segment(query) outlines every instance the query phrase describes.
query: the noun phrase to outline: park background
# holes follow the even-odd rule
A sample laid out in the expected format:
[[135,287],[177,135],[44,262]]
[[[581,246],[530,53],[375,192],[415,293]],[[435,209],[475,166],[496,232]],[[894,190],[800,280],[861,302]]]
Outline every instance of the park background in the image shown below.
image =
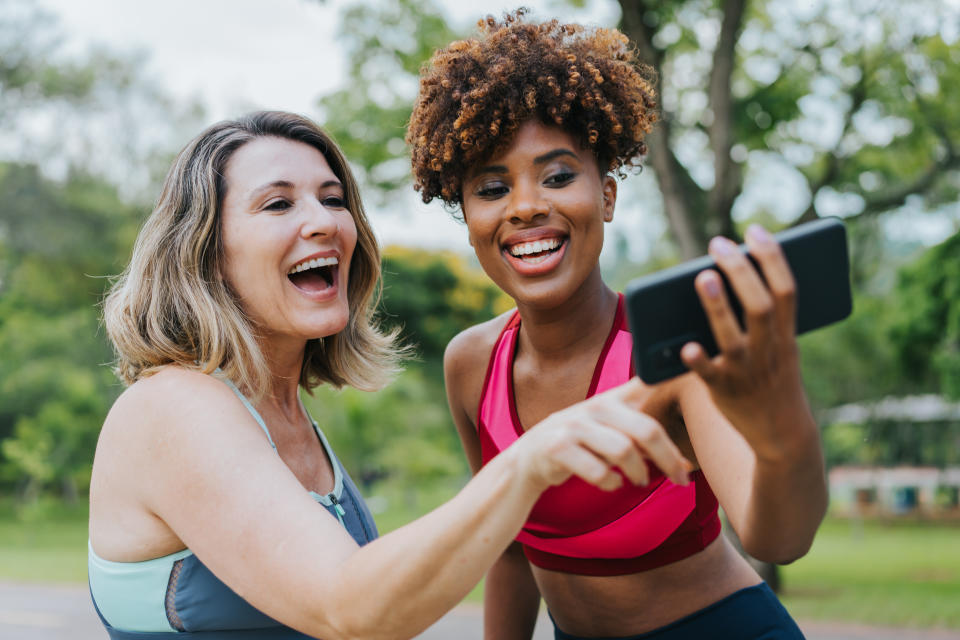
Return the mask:
[[[435,48],[473,31],[477,9],[451,1],[219,0],[155,3],[0,0],[0,579],[84,584],[86,577],[86,498],[96,437],[109,406],[122,389],[108,366],[113,357],[98,316],[102,293],[127,262],[137,229],[149,211],[172,155],[209,122],[261,107],[295,110],[315,118],[335,135],[361,179],[369,214],[385,249],[381,317],[386,325],[399,325],[418,354],[395,383],[379,393],[320,390],[304,400],[370,501],[382,531],[401,525],[451,496],[469,477],[442,393],[441,356],[447,342],[457,331],[510,307],[472,260],[464,229],[441,206],[421,204],[412,189],[403,136],[420,66]],[[544,0],[531,3],[534,18],[554,17],[622,28],[659,73],[663,110],[643,172],[625,179],[601,261],[607,281],[620,290],[631,278],[703,253],[707,239],[718,232],[735,238],[752,221],[777,230],[827,214],[844,218],[849,236],[856,310],[850,320],[800,339],[806,385],[822,430],[830,470],[896,469],[935,478],[924,491],[905,480],[885,494],[877,482],[834,493],[831,512],[807,557],[780,570],[782,600],[796,617],[918,628],[960,629],[960,527],[955,474],[960,462],[960,120],[960,4],[954,0]]]

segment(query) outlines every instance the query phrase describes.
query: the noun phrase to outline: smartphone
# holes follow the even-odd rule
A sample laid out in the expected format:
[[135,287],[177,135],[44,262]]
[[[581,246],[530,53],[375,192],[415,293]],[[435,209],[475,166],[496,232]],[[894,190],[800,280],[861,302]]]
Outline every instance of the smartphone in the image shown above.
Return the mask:
[[[698,273],[706,269],[715,269],[722,277],[731,306],[743,327],[742,309],[727,279],[710,256],[705,256],[635,279],[627,287],[625,292],[628,321],[633,340],[633,359],[636,372],[645,383],[654,384],[688,371],[680,358],[680,350],[687,342],[696,342],[702,345],[711,357],[719,351],[704,310],[694,287],[694,280]],[[780,243],[796,282],[797,319],[796,328],[798,334],[839,321],[850,315],[852,308],[846,233],[843,223],[838,218],[823,218],[774,234]],[[739,247],[748,256],[756,269],[758,263],[748,254],[745,244]]]

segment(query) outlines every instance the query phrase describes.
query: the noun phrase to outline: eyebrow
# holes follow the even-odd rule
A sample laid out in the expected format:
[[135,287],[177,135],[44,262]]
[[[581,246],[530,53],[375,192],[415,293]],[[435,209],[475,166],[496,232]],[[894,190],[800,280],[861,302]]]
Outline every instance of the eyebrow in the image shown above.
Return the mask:
[[[533,164],[544,164],[559,156],[569,156],[575,159],[579,159],[577,155],[570,150],[565,148],[557,148],[534,158]],[[489,165],[478,170],[476,174],[487,173],[508,173],[506,165]]]
[[[249,199],[255,199],[261,194],[275,188],[292,188],[295,186],[292,182],[284,180],[277,180],[261,186],[251,191],[249,195]],[[325,188],[333,186],[344,188],[341,182],[337,180],[327,180],[320,185],[321,188]]]

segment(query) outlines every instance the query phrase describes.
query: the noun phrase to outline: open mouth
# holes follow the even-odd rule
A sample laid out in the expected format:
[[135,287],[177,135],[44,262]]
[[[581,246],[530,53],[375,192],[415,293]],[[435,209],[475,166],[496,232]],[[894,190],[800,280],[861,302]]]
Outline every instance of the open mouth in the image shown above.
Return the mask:
[[307,260],[298,264],[289,271],[287,276],[295,287],[307,292],[317,292],[326,290],[333,286],[336,281],[336,277],[338,266],[338,260],[334,257]]
[[531,264],[537,264],[542,262],[560,250],[565,243],[565,239],[557,237],[553,237],[535,241],[519,243],[506,248],[509,255],[526,263]]

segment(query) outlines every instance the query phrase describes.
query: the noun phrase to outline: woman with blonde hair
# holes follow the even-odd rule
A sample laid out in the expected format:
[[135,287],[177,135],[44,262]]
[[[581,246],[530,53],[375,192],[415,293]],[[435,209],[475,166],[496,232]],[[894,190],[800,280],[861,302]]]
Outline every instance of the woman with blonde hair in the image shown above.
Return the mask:
[[348,165],[333,141],[312,121],[286,112],[261,112],[211,126],[186,146],[169,171],[158,203],[139,234],[130,264],[105,301],[105,323],[118,355],[117,372],[128,386],[107,415],[96,451],[90,493],[89,579],[92,597],[111,638],[131,640],[171,635],[208,638],[407,638],[418,634],[458,602],[508,546],[541,491],[574,475],[593,485],[612,490],[624,480],[643,481],[647,456],[683,483],[687,463],[656,423],[633,408],[636,385],[628,385],[545,418],[537,434],[492,463],[447,504],[382,538],[355,485],[300,401],[298,392],[326,384],[376,390],[398,368],[393,336],[378,331],[371,316],[380,271],[379,252]]

